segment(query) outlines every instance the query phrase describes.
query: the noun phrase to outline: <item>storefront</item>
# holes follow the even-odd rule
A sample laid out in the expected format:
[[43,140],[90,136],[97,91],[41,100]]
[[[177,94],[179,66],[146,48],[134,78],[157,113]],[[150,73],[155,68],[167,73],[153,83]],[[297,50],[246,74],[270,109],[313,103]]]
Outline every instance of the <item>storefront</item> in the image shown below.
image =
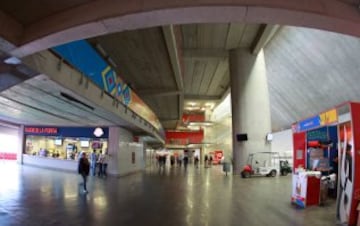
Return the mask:
[[5,160],[15,160],[17,159],[17,155],[19,148],[19,128],[15,126],[3,124],[4,125],[0,125],[0,161]]
[[78,155],[82,152],[91,153],[94,149],[98,153],[107,151],[108,145],[108,128],[101,128],[85,127],[81,128],[77,127],[40,127],[28,126],[24,128],[24,139],[23,162],[25,164],[40,166],[49,168],[53,168],[65,170],[74,170],[75,168]]
[[[323,198],[320,190],[327,175],[333,176],[327,178],[333,178],[336,183],[332,189],[334,189],[334,194],[337,198],[337,216],[340,223],[350,225],[355,225],[357,220],[357,208],[359,204],[359,197],[358,192],[360,188],[360,155],[354,150],[359,150],[360,144],[360,117],[358,117],[360,110],[360,103],[346,103],[335,108],[297,123],[293,125],[294,157],[293,193],[291,201],[304,208],[308,205],[320,205]],[[323,175],[322,182],[319,178]]]

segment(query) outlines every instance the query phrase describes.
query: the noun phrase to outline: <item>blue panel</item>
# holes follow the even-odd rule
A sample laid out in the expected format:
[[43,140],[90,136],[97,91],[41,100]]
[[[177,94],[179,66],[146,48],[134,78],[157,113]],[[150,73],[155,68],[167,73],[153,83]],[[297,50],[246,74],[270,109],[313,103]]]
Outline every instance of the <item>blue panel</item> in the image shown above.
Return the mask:
[[315,128],[319,127],[321,125],[320,122],[320,118],[318,115],[313,117],[300,122],[299,121],[298,128],[300,131],[304,131]]
[[102,73],[108,66],[107,64],[98,54],[87,41],[83,40],[79,40],[81,41],[77,41],[58,46],[52,49],[69,63],[71,64],[94,82],[101,88],[106,90],[103,82],[103,78]]
[[59,130],[61,136],[66,137],[75,137],[94,138],[108,138],[108,128],[102,128],[104,132],[104,134],[100,137],[96,137],[93,133],[95,129],[96,128],[90,127],[80,127],[82,128],[76,127],[60,127]]
[[306,136],[307,134],[307,141],[328,141],[328,132],[327,127],[324,127],[313,130],[307,131]]
[[[75,137],[82,138],[80,137],[87,138],[108,138],[108,135],[109,131],[107,127],[106,128],[104,127],[102,128],[104,133],[101,137],[96,137],[93,133],[95,129],[94,127],[52,127],[51,128],[55,128],[57,129],[57,133],[50,133],[52,134],[46,133],[42,133],[23,132],[27,135],[46,136],[66,137]],[[50,127],[33,127],[32,125],[32,128],[50,128]]]
[[337,126],[330,126],[329,129],[329,139],[332,141],[333,145],[330,150],[330,165],[332,168],[332,169],[336,171],[337,174],[337,164],[339,163],[334,162],[335,158],[338,157],[338,141]]

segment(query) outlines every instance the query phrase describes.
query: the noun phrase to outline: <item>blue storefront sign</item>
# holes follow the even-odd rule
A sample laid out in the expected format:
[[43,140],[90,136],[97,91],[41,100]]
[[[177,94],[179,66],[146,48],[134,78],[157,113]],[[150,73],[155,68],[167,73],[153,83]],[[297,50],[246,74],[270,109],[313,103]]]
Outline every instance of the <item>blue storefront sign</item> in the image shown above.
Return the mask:
[[102,130],[103,130],[103,134],[99,137],[98,137],[94,135],[95,127],[44,127],[30,126],[26,126],[24,129],[24,134],[27,135],[47,136],[64,137],[77,137],[82,138],[80,137],[89,138],[108,138],[108,135],[109,131],[107,127],[103,127]]
[[307,131],[307,130],[316,128],[320,126],[321,125],[320,120],[320,116],[318,115],[313,117],[300,122],[299,121],[297,129],[300,133],[300,131]]

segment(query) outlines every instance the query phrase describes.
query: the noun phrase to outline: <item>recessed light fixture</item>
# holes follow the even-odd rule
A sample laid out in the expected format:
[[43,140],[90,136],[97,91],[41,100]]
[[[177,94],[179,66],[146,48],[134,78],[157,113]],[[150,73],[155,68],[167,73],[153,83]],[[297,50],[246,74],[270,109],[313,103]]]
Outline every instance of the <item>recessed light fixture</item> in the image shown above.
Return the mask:
[[19,58],[15,57],[10,57],[6,59],[5,58],[4,63],[11,65],[16,65],[21,64],[21,60]]
[[103,129],[99,127],[95,128],[95,129],[93,133],[96,137],[101,137],[104,133]]

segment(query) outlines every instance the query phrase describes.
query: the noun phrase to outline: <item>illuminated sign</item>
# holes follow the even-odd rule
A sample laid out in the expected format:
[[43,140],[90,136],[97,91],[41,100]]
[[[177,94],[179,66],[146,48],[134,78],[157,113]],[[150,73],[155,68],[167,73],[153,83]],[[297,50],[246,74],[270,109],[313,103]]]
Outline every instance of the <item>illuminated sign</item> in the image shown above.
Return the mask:
[[320,121],[321,125],[326,125],[330,124],[335,123],[338,121],[338,118],[336,109],[331,109],[333,110],[330,110],[321,114],[320,115]]
[[104,133],[103,129],[99,127],[97,127],[94,131],[94,133],[93,134],[97,137],[101,137]]
[[25,133],[40,134],[57,134],[58,132],[58,128],[50,127],[25,127],[25,130],[24,128]]

